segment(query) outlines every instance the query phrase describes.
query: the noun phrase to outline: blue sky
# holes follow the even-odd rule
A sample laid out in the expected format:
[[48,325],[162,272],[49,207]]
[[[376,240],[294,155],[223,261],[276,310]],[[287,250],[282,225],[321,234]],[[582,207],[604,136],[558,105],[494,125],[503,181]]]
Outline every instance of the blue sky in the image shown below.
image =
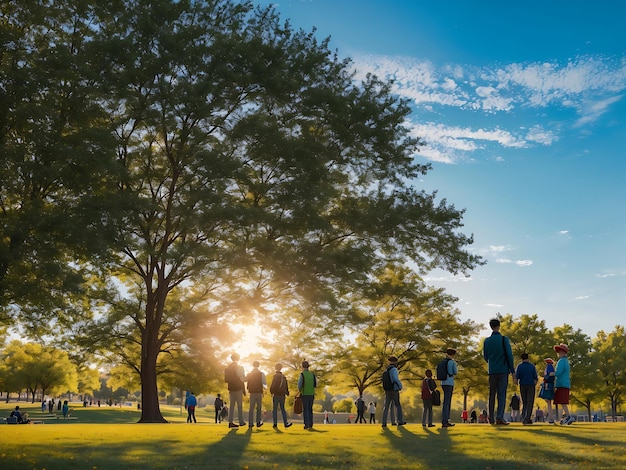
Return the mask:
[[416,184],[429,191],[438,189],[439,195],[457,208],[466,208],[464,232],[474,234],[475,242],[471,249],[487,258],[488,264],[473,271],[469,278],[434,272],[426,280],[458,297],[462,317],[484,324],[496,313],[537,314],[550,327],[569,324],[593,337],[600,330],[608,331],[625,324],[626,302],[626,151],[626,2],[611,0],[595,2],[577,0],[508,2],[494,1],[358,0],[286,0],[274,4],[283,18],[289,18],[293,27],[309,31],[315,26],[320,37],[331,36],[331,45],[343,57],[351,57],[360,76],[370,72],[395,81],[394,92],[410,100],[414,111],[407,124],[428,143],[415,158],[431,162],[434,169]]

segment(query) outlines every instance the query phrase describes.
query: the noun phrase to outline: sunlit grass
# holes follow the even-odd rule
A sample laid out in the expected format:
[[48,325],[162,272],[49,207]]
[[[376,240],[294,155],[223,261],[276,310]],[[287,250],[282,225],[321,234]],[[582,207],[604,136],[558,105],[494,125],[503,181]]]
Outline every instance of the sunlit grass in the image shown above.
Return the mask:
[[[305,431],[299,423],[288,429],[281,427],[274,431],[269,422],[261,428],[243,428],[231,430],[224,424],[214,425],[211,407],[199,411],[199,424],[185,424],[186,415],[177,407],[164,407],[163,413],[172,424],[134,424],[140,412],[129,408],[74,408],[75,421],[51,420],[42,425],[0,425],[0,469],[125,469],[144,468],[167,469],[289,469],[312,468],[355,469],[531,469],[546,468],[557,469],[586,468],[593,469],[626,468],[626,456],[622,448],[626,443],[626,425],[622,423],[578,423],[565,427],[546,425],[494,427],[487,425],[460,425],[445,431],[438,427],[425,429],[419,424],[383,429],[378,425],[355,424],[317,425],[313,431]],[[6,417],[14,405],[1,404],[0,414]],[[19,405],[30,412],[25,404]]]

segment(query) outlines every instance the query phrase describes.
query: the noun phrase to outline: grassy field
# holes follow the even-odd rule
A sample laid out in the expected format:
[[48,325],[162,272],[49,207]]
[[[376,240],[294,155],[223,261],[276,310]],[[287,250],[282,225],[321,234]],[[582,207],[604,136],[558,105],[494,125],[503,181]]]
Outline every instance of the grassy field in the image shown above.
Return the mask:
[[[29,412],[31,418],[45,417],[43,425],[0,425],[0,469],[29,469],[52,470],[79,469],[104,470],[143,469],[294,469],[306,468],[329,469],[544,469],[626,469],[626,425],[622,423],[578,423],[565,427],[544,424],[525,426],[518,424],[502,427],[463,424],[447,429],[437,427],[424,429],[420,424],[409,424],[403,427],[391,426],[384,431],[379,425],[354,424],[318,425],[311,431],[306,430],[296,421],[294,427],[273,429],[270,422],[259,428],[230,429],[224,424],[214,424],[210,408],[198,411],[198,424],[185,424],[186,415],[179,408],[163,407],[163,414],[172,424],[136,424],[140,412],[131,408],[90,408],[74,407],[71,420],[55,419],[42,415],[38,405],[32,406],[22,402],[19,408]],[[1,403],[0,416],[7,416],[16,403]]]

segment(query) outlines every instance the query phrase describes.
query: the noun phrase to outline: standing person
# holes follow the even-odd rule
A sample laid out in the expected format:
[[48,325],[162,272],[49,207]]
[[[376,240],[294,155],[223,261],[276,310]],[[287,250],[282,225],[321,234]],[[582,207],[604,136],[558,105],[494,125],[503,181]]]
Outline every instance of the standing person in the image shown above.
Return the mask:
[[561,405],[566,416],[560,421],[560,425],[570,425],[574,422],[574,418],[571,415],[568,408],[569,402],[570,386],[570,366],[568,358],[569,349],[567,345],[562,343],[553,347],[559,358],[557,362],[554,374],[555,378],[555,387],[554,402],[555,406]]
[[[69,401],[65,400],[62,405],[62,412],[64,419],[67,419],[69,417],[70,413],[68,402]],[[59,403],[61,403],[60,401],[59,399]]]
[[518,393],[514,392],[511,398],[510,406],[511,408],[511,421],[513,422],[517,422],[518,420],[520,409],[520,397],[516,394]]
[[[387,427],[387,418],[388,412],[392,406],[396,408],[397,416],[394,417],[398,420],[393,424],[402,425],[407,424],[403,419],[403,415],[399,397],[399,393],[402,389],[402,384],[399,378],[397,366],[398,360],[395,356],[390,356],[388,359],[388,365],[386,371],[389,377],[389,387],[383,384],[385,391],[385,402],[383,412],[382,425],[383,429]],[[392,421],[395,419],[392,415]]]
[[442,403],[442,427],[451,427],[456,424],[450,422],[451,404],[454,387],[454,378],[458,373],[458,368],[457,363],[453,360],[456,354],[456,350],[452,348],[448,348],[446,351],[446,364],[447,378],[441,381],[442,390],[444,395]]
[[[238,364],[240,357],[239,353],[233,353],[231,356],[232,363],[225,369],[225,380],[228,385],[230,405],[229,416],[229,428],[243,426],[246,424],[243,418],[243,395],[245,394],[244,383],[246,378],[243,367]],[[239,424],[234,424],[235,405],[237,408]]]
[[224,405],[224,403],[221,397],[221,394],[218,393],[216,397],[214,402],[215,412],[215,423],[221,422],[222,421],[221,414],[222,409]]
[[529,355],[526,353],[522,353],[521,356],[522,362],[516,367],[515,378],[520,390],[522,405],[523,403],[521,420],[524,425],[533,424],[532,417],[534,406],[534,401],[536,386],[538,382],[538,374],[535,366],[529,362]]
[[375,424],[376,422],[375,414],[376,412],[376,405],[374,402],[370,402],[368,406],[368,411],[370,415],[369,419],[369,423],[371,424]]
[[432,370],[429,369],[425,371],[425,377],[422,382],[422,389],[421,396],[423,401],[423,405],[422,424],[423,427],[434,427],[432,415],[433,414],[432,393],[436,388],[436,383],[432,377]]
[[362,396],[361,394],[356,401],[355,403],[357,410],[357,419],[356,417],[355,423],[367,423],[367,421],[364,416],[364,415],[366,411],[366,406]]
[[186,406],[188,412],[187,423],[197,423],[195,414],[195,410],[197,405],[197,400],[193,392],[194,391],[190,391],[189,395],[186,400],[185,406]]
[[544,370],[544,375],[542,387],[539,396],[545,400],[547,404],[547,418],[549,424],[554,424],[554,416],[552,408],[552,402],[554,398],[554,387],[555,377],[554,360],[550,357],[545,359],[546,366]]
[[275,371],[270,388],[270,392],[272,396],[273,406],[272,414],[273,420],[273,427],[277,429],[278,415],[278,410],[280,409],[282,416],[285,429],[293,425],[288,422],[287,415],[285,408],[285,397],[289,395],[288,383],[281,371],[282,367],[282,363],[275,363]]
[[254,411],[256,408],[256,423],[257,427],[261,427],[263,425],[262,418],[262,399],[264,390],[267,386],[265,374],[259,370],[259,361],[253,361],[253,368],[247,376],[246,380],[248,391],[250,395],[249,424],[250,429],[254,426]]
[[298,380],[298,389],[301,395],[303,410],[304,429],[313,429],[313,405],[317,380],[314,374],[309,371],[310,364],[305,360],[301,363],[302,371]]
[[[492,330],[492,335],[484,340],[483,351],[484,360],[488,363],[489,385],[489,424],[506,425],[510,424],[504,418],[509,374],[514,374],[513,363],[513,356],[509,338],[500,334],[500,320],[496,318],[490,320],[489,324]],[[494,421],[494,413],[496,397],[498,402]]]

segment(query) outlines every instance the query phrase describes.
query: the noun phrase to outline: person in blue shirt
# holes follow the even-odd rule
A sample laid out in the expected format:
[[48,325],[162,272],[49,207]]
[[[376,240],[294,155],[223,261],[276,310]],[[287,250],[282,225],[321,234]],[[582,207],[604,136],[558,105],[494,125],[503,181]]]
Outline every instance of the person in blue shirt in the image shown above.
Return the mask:
[[[504,418],[504,413],[505,409],[508,384],[508,376],[515,373],[513,364],[514,360],[509,339],[500,333],[500,320],[497,318],[492,318],[489,323],[492,330],[492,335],[484,340],[483,349],[483,354],[484,360],[488,363],[489,385],[489,400],[488,404],[489,412],[489,424],[504,425],[510,424]],[[498,402],[494,421],[494,413],[496,397]]]
[[559,358],[557,362],[554,375],[555,377],[555,386],[554,405],[561,405],[565,414],[564,419],[560,421],[560,425],[570,425],[574,422],[574,418],[571,415],[568,408],[570,391],[571,386],[570,379],[570,366],[568,358],[569,349],[567,345],[562,343],[553,347]]
[[194,391],[190,391],[189,395],[186,400],[185,406],[188,412],[187,423],[196,423],[195,411],[197,404],[197,400],[193,392]]
[[536,368],[533,364],[529,362],[529,356],[526,352],[521,355],[522,362],[516,367],[515,378],[519,386],[521,398],[523,404],[522,411],[522,423],[525,425],[532,424],[532,416],[534,405],[534,401],[536,386],[538,382],[538,376]]
[[388,412],[392,406],[395,407],[397,418],[396,425],[403,425],[407,423],[404,420],[399,398],[399,393],[402,388],[402,383],[399,378],[397,366],[398,360],[396,356],[390,356],[388,359],[388,364],[387,368],[392,386],[392,390],[385,390],[385,402],[383,410],[382,425],[383,429],[387,427],[387,420]]
[[456,354],[456,350],[452,348],[448,348],[446,351],[447,367],[447,378],[441,381],[442,391],[443,389],[442,412],[442,427],[446,428],[448,427],[452,427],[456,424],[450,422],[451,404],[454,386],[454,378],[458,373],[458,368],[454,358]]

